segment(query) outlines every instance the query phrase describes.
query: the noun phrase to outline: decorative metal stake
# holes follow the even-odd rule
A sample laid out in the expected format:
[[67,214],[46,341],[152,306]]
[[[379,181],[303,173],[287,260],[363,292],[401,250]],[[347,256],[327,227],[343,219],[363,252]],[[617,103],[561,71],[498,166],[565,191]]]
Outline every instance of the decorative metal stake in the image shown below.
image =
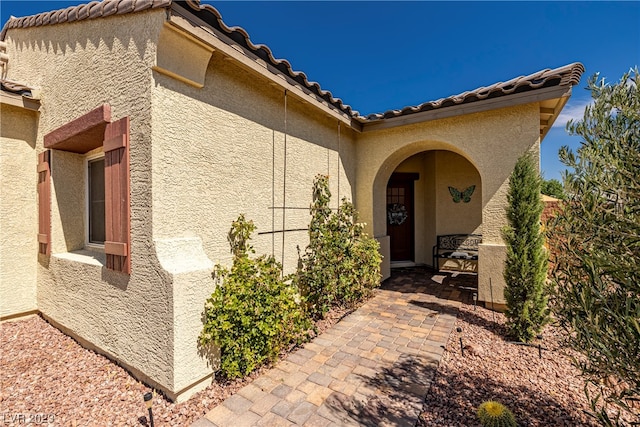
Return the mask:
[[[538,347],[539,357],[541,360],[542,356],[542,349],[541,344],[542,343],[538,342]],[[535,337],[541,340],[543,339],[542,335],[538,335]]]
[[152,409],[153,399],[153,395],[150,391],[143,396],[143,398],[146,406],[148,410],[149,415],[150,425],[152,427],[154,427],[154,423]]
[[492,279],[490,276],[489,280],[491,299],[492,310],[492,314],[494,325],[493,325],[495,329],[495,306],[493,296]]
[[[464,348],[463,344],[462,337],[459,337],[460,346],[461,350],[461,354],[464,358]],[[456,330],[459,333],[463,332],[461,327],[457,327]]]
[[538,347],[539,357],[541,360],[542,356],[542,352],[541,345],[542,344],[538,343]]

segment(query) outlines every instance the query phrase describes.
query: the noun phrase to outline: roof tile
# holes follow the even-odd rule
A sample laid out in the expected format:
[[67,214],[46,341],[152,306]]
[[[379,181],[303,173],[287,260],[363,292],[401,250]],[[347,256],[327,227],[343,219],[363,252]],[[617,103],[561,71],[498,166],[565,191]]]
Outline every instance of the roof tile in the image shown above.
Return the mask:
[[153,1],[151,0],[137,0],[134,6],[134,10],[132,11],[136,12],[148,9],[152,7],[153,5]]
[[423,103],[417,106],[405,107],[398,110],[389,110],[382,113],[376,113],[356,118],[362,122],[371,121],[389,118],[461,104],[468,103],[538,88],[553,86],[572,86],[578,84],[581,76],[585,70],[581,63],[573,63],[554,69],[545,69],[529,75],[514,78],[505,82],[499,82],[492,85],[465,92],[436,100]]
[[118,5],[118,14],[124,14],[133,12],[135,9],[135,0],[120,0],[119,4]]
[[[229,27],[224,23],[220,14],[212,5],[202,5],[199,0],[185,0],[188,7],[206,23],[224,34],[239,47],[246,49],[328,103],[361,123],[453,106],[511,94],[544,87],[577,85],[584,70],[584,66],[578,62],[554,69],[546,69],[526,76],[522,76],[506,81],[432,101],[426,102],[419,105],[362,116],[339,98],[335,98],[330,91],[323,90],[318,83],[309,81],[305,73],[294,71],[288,60],[275,58],[270,49],[265,45],[252,43],[247,32],[242,27]],[[79,20],[91,19],[118,14],[126,14],[154,8],[170,7],[172,0],[104,0],[22,18],[10,18],[4,26],[0,35],[0,40],[4,40],[7,29],[57,24]]]
[[4,40],[5,36],[7,30],[15,28],[25,28],[44,25],[60,24],[66,22],[72,22],[87,19],[91,19],[118,14],[123,14],[135,12],[148,9],[170,7],[172,0],[104,0],[102,1],[96,1],[67,8],[20,18],[12,17],[6,22],[0,34],[0,40]]
[[[101,10],[102,16],[109,16],[117,13],[117,2],[113,1],[109,1],[111,2],[101,2]],[[98,17],[99,15],[95,16]]]

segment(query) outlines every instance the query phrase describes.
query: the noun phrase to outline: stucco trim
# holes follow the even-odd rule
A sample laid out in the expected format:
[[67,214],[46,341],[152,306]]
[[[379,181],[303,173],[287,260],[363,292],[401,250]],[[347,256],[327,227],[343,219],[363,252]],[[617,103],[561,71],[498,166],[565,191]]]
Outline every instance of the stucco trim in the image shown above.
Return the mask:
[[31,310],[12,314],[4,316],[0,316],[0,322],[4,323],[5,322],[15,321],[18,320],[22,320],[25,318],[30,317],[35,315],[39,315],[39,310],[35,309],[37,310]]
[[27,97],[17,94],[11,94],[0,90],[0,103],[14,106],[34,111],[39,111],[41,105],[39,100],[32,98]]
[[84,154],[103,145],[104,134],[106,126],[111,122],[111,108],[109,104],[104,104],[99,107],[56,129],[50,132],[44,136],[44,147],[48,148]]
[[152,68],[153,70],[198,88],[204,87],[207,68],[214,49],[207,44],[202,42],[190,34],[167,22],[165,23],[159,37],[158,47],[156,55],[156,63]]

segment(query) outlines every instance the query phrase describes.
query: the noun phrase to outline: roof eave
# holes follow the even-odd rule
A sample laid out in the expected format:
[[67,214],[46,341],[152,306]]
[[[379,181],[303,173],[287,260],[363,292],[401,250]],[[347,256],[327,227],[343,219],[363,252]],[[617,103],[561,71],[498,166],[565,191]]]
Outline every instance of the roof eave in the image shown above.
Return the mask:
[[568,95],[557,99],[556,105],[553,107],[553,111],[548,119],[544,120],[543,115],[548,115],[543,107],[540,108],[540,142],[545,138],[568,101],[570,97],[571,91],[571,87]]
[[243,68],[258,74],[269,80],[272,85],[279,87],[300,100],[322,110],[326,115],[358,130],[360,127],[359,123],[353,123],[350,115],[341,110],[297,82],[292,78],[279,70],[271,64],[263,60],[249,50],[235,42],[226,35],[211,26],[194,14],[191,10],[187,10],[174,2],[171,6],[168,22],[172,25],[210,46],[216,51],[232,59]]
[[[571,85],[564,85],[532,90],[525,92],[488,99],[420,112],[389,118],[384,118],[373,121],[362,123],[362,132],[369,132],[446,118],[470,114],[542,101],[546,100],[568,98],[571,94]],[[562,108],[558,108],[550,123],[552,124],[559,114]]]

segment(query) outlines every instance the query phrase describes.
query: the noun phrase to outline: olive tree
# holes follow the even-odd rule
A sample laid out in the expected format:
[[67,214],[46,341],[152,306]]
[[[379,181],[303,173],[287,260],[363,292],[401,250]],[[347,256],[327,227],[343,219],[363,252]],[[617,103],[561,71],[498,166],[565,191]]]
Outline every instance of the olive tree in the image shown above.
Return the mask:
[[569,168],[563,176],[567,199],[549,232],[554,258],[554,286],[553,311],[566,331],[568,344],[581,355],[575,361],[585,379],[585,389],[591,402],[592,414],[603,425],[622,425],[640,423],[640,288],[640,88],[637,68],[623,75],[617,84],[608,84],[596,74],[587,81],[594,102],[585,108],[583,119],[567,124],[568,133],[582,137],[581,145],[574,151],[565,146],[560,149],[560,159]]

